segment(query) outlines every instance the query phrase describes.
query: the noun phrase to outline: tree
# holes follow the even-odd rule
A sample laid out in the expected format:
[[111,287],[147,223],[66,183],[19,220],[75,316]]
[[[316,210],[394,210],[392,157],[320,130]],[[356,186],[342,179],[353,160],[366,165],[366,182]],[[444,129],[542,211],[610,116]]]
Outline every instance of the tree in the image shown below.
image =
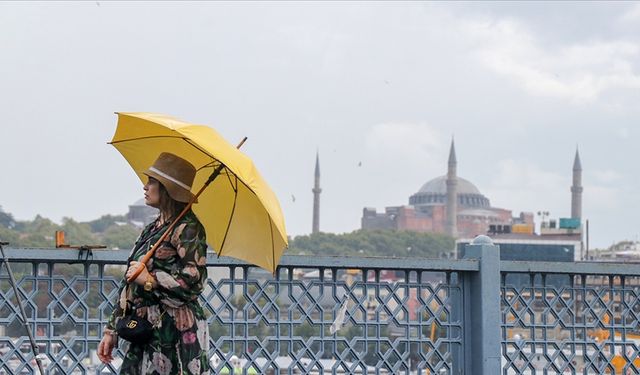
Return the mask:
[[131,225],[128,224],[124,225],[113,224],[107,228],[102,235],[101,240],[102,244],[107,246],[108,248],[121,249],[128,249],[132,248],[135,241],[139,234],[139,230]]
[[96,236],[92,233],[90,225],[87,223],[80,223],[68,217],[65,217],[62,219],[63,223],[61,230],[65,232],[67,243],[75,245],[88,245],[95,244],[96,240]]
[[92,232],[96,233],[100,233],[104,232],[118,222],[127,222],[126,216],[122,215],[111,215],[107,214],[102,216],[98,219],[92,220],[87,223],[91,228]]
[[374,231],[364,230],[359,230],[343,234],[319,233],[295,237],[290,243],[289,254],[323,255],[372,256],[401,257],[438,257],[443,253],[449,253],[454,247],[454,239],[443,234],[423,233],[403,231],[378,230]]
[[14,230],[10,229],[0,226],[0,241],[9,242],[12,246],[18,241],[19,237],[19,233]]
[[0,227],[8,228],[10,229],[14,227],[16,223],[12,215],[3,211],[1,205],[0,208]]
[[54,223],[49,219],[43,217],[37,214],[33,221],[26,221],[17,223],[15,229],[23,233],[28,234],[36,234],[45,235],[45,234],[53,236],[55,230],[59,230],[59,226]]

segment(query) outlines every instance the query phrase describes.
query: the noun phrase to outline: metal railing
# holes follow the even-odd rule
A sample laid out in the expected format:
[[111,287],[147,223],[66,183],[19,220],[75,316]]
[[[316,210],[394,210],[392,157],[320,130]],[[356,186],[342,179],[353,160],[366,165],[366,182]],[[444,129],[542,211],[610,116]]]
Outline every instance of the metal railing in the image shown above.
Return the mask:
[[640,264],[582,263],[565,264],[540,262],[526,264],[522,262],[501,262],[501,334],[503,361],[503,374],[640,374],[640,332],[638,328],[640,313]]
[[[640,315],[640,269],[637,265],[602,263],[560,263],[499,261],[499,249],[484,236],[467,247],[464,260],[285,256],[275,276],[232,259],[208,257],[209,280],[201,299],[207,313],[210,332],[211,373],[314,374],[633,374],[640,373],[638,323]],[[78,259],[78,251],[46,249],[7,249],[9,257],[42,358],[49,374],[116,374],[126,346],[122,341],[111,366],[98,362],[95,352],[104,324],[113,307],[128,251],[114,250],[94,251],[88,259]],[[5,269],[0,270],[0,374],[38,373]]]
[[[451,373],[462,371],[464,328],[461,311],[463,294],[462,273],[478,271],[478,262],[474,260],[450,261],[444,260],[285,256],[275,276],[234,260],[209,256],[209,280],[201,299],[207,313],[210,332],[211,373],[318,374],[350,374]],[[7,253],[25,303],[28,319],[41,350],[41,356],[49,374],[77,374],[116,373],[126,347],[122,339],[113,364],[105,366],[96,359],[95,351],[101,337],[103,325],[113,308],[128,252],[117,250],[94,250],[91,257],[78,259],[78,251],[55,249],[7,249]],[[36,367],[4,268],[0,276],[0,374],[37,373]]]

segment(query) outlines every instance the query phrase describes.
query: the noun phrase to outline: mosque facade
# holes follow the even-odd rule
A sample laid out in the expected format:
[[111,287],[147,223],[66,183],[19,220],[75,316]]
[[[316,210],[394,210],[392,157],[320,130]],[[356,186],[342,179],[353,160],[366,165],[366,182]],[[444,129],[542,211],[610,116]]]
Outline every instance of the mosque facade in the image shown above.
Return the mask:
[[[535,235],[534,214],[529,212],[522,212],[515,217],[510,209],[493,207],[489,199],[471,182],[457,175],[457,162],[454,144],[452,140],[449,156],[447,174],[428,181],[414,194],[409,197],[408,205],[386,207],[382,213],[373,208],[364,208],[361,220],[361,228],[367,230],[381,229],[396,230],[408,230],[422,232],[447,234],[455,238],[473,238],[478,235],[487,234],[494,236],[517,236],[522,238]],[[581,166],[577,151],[574,163],[572,194],[572,215],[579,224],[581,213],[582,188],[580,184],[581,176]]]

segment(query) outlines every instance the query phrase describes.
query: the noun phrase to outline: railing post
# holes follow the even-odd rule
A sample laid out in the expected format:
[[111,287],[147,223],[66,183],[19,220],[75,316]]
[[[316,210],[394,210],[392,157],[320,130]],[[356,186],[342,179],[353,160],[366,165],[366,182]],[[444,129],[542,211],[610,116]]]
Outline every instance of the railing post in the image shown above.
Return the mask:
[[465,374],[484,375],[496,375],[501,373],[500,302],[500,253],[499,246],[494,245],[490,238],[486,236],[477,236],[471,244],[466,246],[463,258],[473,258],[479,260],[479,273],[466,273],[464,308],[464,321],[465,333],[464,337],[465,355]]

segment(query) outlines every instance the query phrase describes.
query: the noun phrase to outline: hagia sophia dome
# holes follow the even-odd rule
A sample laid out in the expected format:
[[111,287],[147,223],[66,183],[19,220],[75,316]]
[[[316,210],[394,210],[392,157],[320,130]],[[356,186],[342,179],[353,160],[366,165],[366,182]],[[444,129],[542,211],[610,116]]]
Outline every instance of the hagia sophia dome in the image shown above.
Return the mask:
[[[409,204],[415,206],[426,206],[446,204],[447,200],[447,195],[446,176],[441,176],[430,180],[423,185],[418,192],[409,197]],[[491,208],[489,199],[483,195],[475,185],[469,181],[461,177],[457,177],[457,203],[461,206],[467,208]]]

